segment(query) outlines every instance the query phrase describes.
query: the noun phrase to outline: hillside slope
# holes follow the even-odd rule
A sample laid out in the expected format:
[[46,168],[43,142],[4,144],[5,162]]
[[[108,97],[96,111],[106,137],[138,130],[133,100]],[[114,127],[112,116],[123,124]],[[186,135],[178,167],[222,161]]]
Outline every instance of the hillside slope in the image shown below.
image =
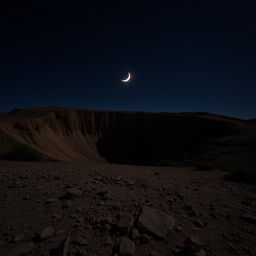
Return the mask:
[[256,129],[253,121],[243,120],[205,113],[156,113],[136,112],[79,110],[49,107],[49,108],[14,110],[8,113],[0,113],[0,154],[10,149],[13,144],[20,143],[30,146],[48,157],[67,162],[107,162],[127,164],[153,165],[162,160],[172,160],[185,163],[193,161],[209,161],[215,164],[234,164],[238,161],[254,164],[256,135]]

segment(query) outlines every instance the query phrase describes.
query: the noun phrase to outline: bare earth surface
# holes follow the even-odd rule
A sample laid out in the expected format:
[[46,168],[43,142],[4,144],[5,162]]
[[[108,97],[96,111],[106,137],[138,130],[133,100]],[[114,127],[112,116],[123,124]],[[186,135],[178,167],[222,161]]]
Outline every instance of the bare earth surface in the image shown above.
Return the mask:
[[[170,255],[256,255],[256,225],[255,221],[256,211],[256,186],[228,182],[223,179],[225,172],[215,171],[195,171],[189,168],[153,167],[145,167],[103,164],[30,163],[12,162],[1,161],[0,166],[0,255],[115,255],[131,255]],[[159,240],[142,228],[137,221],[144,205],[168,214],[175,219],[175,225],[163,240]],[[188,253],[187,245],[184,241],[191,235],[200,242],[200,248]],[[129,241],[121,239],[124,252],[120,251],[120,237],[129,237]],[[119,222],[123,213],[126,213],[122,226]],[[133,242],[136,247],[133,253]],[[132,224],[128,221],[133,218]]]

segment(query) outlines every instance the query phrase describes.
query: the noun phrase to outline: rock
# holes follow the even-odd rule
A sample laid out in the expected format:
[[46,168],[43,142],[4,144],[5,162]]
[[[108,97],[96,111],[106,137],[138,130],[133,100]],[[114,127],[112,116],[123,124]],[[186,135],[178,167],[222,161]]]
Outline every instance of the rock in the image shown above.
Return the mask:
[[198,252],[194,253],[195,256],[206,256],[206,251],[202,249]]
[[197,216],[197,213],[196,212],[191,205],[186,205],[182,208],[185,210],[186,210],[189,216]]
[[24,174],[22,174],[18,177],[23,180],[24,180],[28,178],[28,175]]
[[106,223],[105,226],[105,230],[107,231],[111,231],[112,229],[112,225],[108,223]]
[[123,237],[120,239],[119,248],[119,256],[130,256],[134,255],[135,250],[135,246],[134,242],[129,239],[130,238]]
[[24,238],[24,234],[20,234],[18,235],[13,237],[12,242],[17,243],[18,242],[22,242],[22,241]]
[[107,238],[104,242],[104,245],[107,246],[113,245],[113,241],[108,237]]
[[133,226],[134,219],[133,221],[133,216],[130,214],[122,213],[124,214],[120,214],[118,221],[117,226],[118,231],[122,234],[129,234]]
[[69,217],[69,218],[74,219],[78,219],[78,215],[76,214],[71,214]]
[[147,206],[143,206],[143,208],[142,212],[139,217],[138,222],[138,228],[144,233],[146,233],[153,236],[154,238],[159,239],[165,239],[168,232],[172,230],[174,226],[175,220],[170,216],[156,209]]
[[53,227],[49,226],[48,226],[42,230],[39,235],[39,240],[42,241],[46,239],[55,235],[55,231]]
[[[98,256],[95,254],[88,254],[87,250],[85,248],[81,249],[83,248],[79,248],[78,251],[77,249],[75,254],[73,254],[72,255],[80,256]],[[72,254],[70,254],[67,255],[71,255]]]
[[57,199],[51,198],[46,200],[46,204],[51,204],[57,201],[55,200]]
[[82,195],[82,191],[79,190],[75,188],[70,188],[72,189],[68,189],[66,196],[66,197],[71,199],[74,198],[80,198]]
[[131,239],[135,241],[140,239],[141,236],[138,230],[139,229],[133,228],[131,234]]
[[201,228],[205,227],[203,223],[199,220],[198,219],[194,219],[193,221],[194,225]]
[[55,214],[50,217],[54,219],[54,220],[58,220],[62,219],[62,216],[57,214]]
[[202,245],[198,239],[192,236],[188,236],[184,243],[184,244],[186,248],[189,252],[194,253],[198,252],[202,249]]
[[56,236],[61,235],[66,233],[66,231],[61,229],[57,229],[59,230],[55,230],[55,232]]
[[256,224],[256,216],[250,215],[240,215],[240,217],[239,218],[244,221],[252,224]]
[[76,208],[76,212],[82,212],[82,208],[78,208],[77,210]]
[[99,199],[103,200],[107,200],[108,198],[108,191],[98,191],[100,192],[96,193],[96,196],[100,198]]
[[159,256],[159,253],[157,251],[153,251],[149,253],[149,256]]
[[80,246],[87,246],[88,244],[87,240],[81,237],[77,238],[75,241],[74,239],[75,244],[76,244]]
[[33,248],[34,244],[31,242],[27,242],[25,243],[17,244],[8,252],[7,256],[24,256],[29,254]]
[[234,244],[232,242],[228,242],[227,244],[226,242],[226,246],[230,249],[228,250],[234,252],[236,251]]
[[70,201],[65,201],[62,206],[63,209],[67,209],[71,207],[72,206],[72,202]]
[[186,252],[184,248],[177,247],[172,249],[172,254],[178,256],[182,256],[186,255]]
[[179,232],[183,232],[183,228],[181,226],[177,226],[175,229],[175,231]]

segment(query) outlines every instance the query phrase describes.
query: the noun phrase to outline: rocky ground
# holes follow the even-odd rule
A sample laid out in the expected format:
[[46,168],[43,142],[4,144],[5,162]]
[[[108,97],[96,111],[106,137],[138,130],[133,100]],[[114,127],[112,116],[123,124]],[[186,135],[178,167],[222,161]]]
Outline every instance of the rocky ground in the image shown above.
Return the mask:
[[212,255],[256,255],[256,186],[228,182],[223,179],[226,173],[218,171],[196,171],[189,168],[154,167],[145,167],[103,164],[90,164],[86,165],[55,163],[29,163],[7,162],[2,161],[0,165],[0,255],[82,255],[117,255],[121,256],[138,255],[158,256],[185,255],[197,256]]

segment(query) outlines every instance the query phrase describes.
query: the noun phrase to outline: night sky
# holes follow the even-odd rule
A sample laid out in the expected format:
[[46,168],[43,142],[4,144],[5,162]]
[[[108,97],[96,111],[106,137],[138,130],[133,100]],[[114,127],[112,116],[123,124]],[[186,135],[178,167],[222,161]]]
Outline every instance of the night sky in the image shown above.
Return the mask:
[[[110,110],[140,110],[160,112],[210,112],[245,118],[256,118],[256,1],[195,0],[155,1],[146,0],[90,1],[77,0],[49,1],[21,1],[8,1],[0,6],[0,111],[8,111],[14,108],[24,108],[50,106],[61,106],[75,108]],[[125,85],[119,81],[127,76],[127,72],[131,72],[133,76],[132,82]]]

